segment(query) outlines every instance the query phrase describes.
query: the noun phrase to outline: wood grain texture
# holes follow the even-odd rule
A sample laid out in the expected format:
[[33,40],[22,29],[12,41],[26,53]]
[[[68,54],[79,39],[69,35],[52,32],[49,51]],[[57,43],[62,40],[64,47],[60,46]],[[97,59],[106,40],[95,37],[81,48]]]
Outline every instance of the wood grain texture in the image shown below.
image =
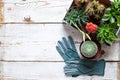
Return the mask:
[[1,62],[0,63],[0,80],[4,79],[3,78],[3,66]]
[[62,24],[62,21],[69,7],[73,0],[0,0],[0,80],[120,80],[119,73],[120,75],[120,42],[115,42],[114,41],[113,46],[109,47],[103,45],[103,49],[104,49],[106,53],[102,55],[101,59],[102,58],[104,58],[107,62],[105,70],[105,76],[92,76],[82,75],[76,78],[68,77],[65,76],[63,70],[64,63],[63,60],[56,50],[55,47],[57,43],[58,39],[60,41],[63,36],[68,37],[66,36],[71,35],[74,39],[78,50],[79,46],[79,45],[82,40],[81,35],[77,30],[71,27],[65,26],[67,25]]
[[29,16],[31,17],[31,21],[33,22],[27,22],[30,23],[39,23],[43,22],[44,23],[53,22],[57,23],[56,22],[58,23],[59,22],[61,23],[71,4],[73,0],[14,0],[16,1],[10,0],[3,0],[5,4],[4,7],[4,23],[27,23],[24,21],[24,17]]
[[[2,60],[21,61],[62,61],[61,57],[60,56],[56,50],[55,46],[57,45],[57,42],[59,39],[60,41],[63,36],[66,37],[69,35],[71,35],[74,39],[78,50],[79,46],[79,45],[82,40],[81,34],[75,29],[71,27],[68,27],[62,24],[7,24],[2,27],[3,31],[4,29],[5,34],[1,35],[1,39],[3,39],[2,47],[0,48],[4,48],[4,53],[0,53],[0,54],[4,54]],[[119,51],[120,47],[119,46],[119,42],[117,42],[113,43],[113,46],[109,47],[108,46],[104,46],[104,49],[106,53],[101,57],[105,59],[108,61],[120,61],[119,56]]]
[[3,67],[3,72],[2,72],[4,76],[3,75],[4,80],[57,80],[55,79],[60,80],[117,80],[117,63],[107,63],[106,65],[104,78],[103,76],[92,76],[82,75],[78,77],[74,78],[70,77],[67,77],[64,75],[63,68],[65,64],[62,62],[55,62],[57,63],[50,62],[44,63],[46,62],[33,62],[35,63],[31,62],[16,62],[18,63],[14,62],[2,62],[2,64],[4,68]]
[[4,20],[3,13],[3,8],[4,4],[2,0],[0,0],[0,23],[3,23],[3,18]]
[[118,68],[117,72],[118,70],[117,77],[118,75],[118,80],[120,80],[120,61],[118,64]]
[[[45,61],[50,60],[61,60],[61,58],[58,54],[55,48],[57,41],[61,39],[63,36],[67,36],[69,35],[74,36],[76,42],[81,41],[79,33],[75,29],[69,27],[65,27],[61,24],[55,24],[51,25],[49,24],[45,24],[41,25],[41,24],[34,25],[30,24],[31,25],[26,24],[20,25],[21,24],[9,25],[9,24],[3,27],[5,31],[5,35],[2,35],[0,36],[4,38],[4,40],[3,44],[2,44],[5,49],[5,51],[3,59],[6,60],[37,60],[41,60]],[[72,31],[70,30],[72,29]]]
[[62,22],[63,19],[67,11],[67,10],[71,4],[72,0],[25,0],[27,1],[18,0],[12,1],[14,0],[4,0],[4,23],[14,23],[16,22],[27,23],[24,21],[24,17],[29,16],[30,16],[32,23],[39,22]]

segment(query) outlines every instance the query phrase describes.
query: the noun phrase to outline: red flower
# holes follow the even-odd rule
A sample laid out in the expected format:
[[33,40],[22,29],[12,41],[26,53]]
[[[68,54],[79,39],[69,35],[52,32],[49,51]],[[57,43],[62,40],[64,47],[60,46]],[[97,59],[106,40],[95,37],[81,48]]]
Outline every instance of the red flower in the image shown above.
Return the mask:
[[96,29],[97,31],[98,26],[97,25],[92,23],[93,22],[89,22],[88,24],[87,22],[86,29],[87,31],[93,33],[95,33]]

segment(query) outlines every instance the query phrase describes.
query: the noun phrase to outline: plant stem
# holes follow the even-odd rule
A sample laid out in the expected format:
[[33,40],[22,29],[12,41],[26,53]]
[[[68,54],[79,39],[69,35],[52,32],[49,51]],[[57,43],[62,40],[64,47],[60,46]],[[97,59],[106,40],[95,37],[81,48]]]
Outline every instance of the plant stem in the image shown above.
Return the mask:
[[80,29],[77,25],[77,24],[72,21],[70,22],[77,28],[80,33],[82,33],[83,37],[83,41],[85,41],[85,34],[87,36],[89,40],[91,40],[90,36],[86,33],[81,30]]

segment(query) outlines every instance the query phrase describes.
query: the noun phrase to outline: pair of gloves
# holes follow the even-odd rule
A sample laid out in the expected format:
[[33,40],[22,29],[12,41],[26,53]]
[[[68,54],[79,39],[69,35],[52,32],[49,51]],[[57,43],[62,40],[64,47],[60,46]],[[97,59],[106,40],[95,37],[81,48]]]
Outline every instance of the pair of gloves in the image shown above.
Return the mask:
[[64,36],[62,39],[62,41],[58,41],[58,43],[56,47],[57,50],[59,54],[60,54],[64,61],[66,65],[64,67],[64,71],[65,75],[75,77],[83,74],[92,75],[99,75],[103,76],[104,74],[105,65],[105,61],[103,60],[96,61],[94,60],[89,60],[81,59],[79,56],[73,40],[71,36],[70,37],[69,35],[67,40]]

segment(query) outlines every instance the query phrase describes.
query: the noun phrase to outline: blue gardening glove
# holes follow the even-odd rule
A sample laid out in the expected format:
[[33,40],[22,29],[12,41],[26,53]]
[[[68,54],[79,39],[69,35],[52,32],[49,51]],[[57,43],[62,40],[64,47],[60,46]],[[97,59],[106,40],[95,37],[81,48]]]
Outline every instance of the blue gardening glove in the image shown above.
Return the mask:
[[58,45],[56,47],[57,50],[64,60],[64,61],[66,64],[70,64],[75,62],[79,62],[80,58],[78,54],[75,46],[73,40],[71,36],[70,37],[69,35],[68,40],[64,37],[63,36],[62,41],[58,41]]
[[65,68],[64,66],[64,71],[66,75],[73,76],[73,77],[83,74],[94,75],[92,74],[99,75],[104,75],[105,61],[103,60],[95,61],[89,60],[85,60],[80,58],[77,51],[73,40],[71,36],[68,36],[68,40],[64,37],[63,36],[62,41],[58,41],[58,46],[57,44],[56,48],[58,52],[62,57],[64,61],[66,64]]
[[68,65],[64,67],[65,74],[68,75],[75,77],[76,76],[84,74],[91,75],[99,75],[103,76],[104,75],[105,61],[104,60],[94,61],[85,61],[85,63],[82,59],[80,62],[81,63],[76,64],[78,63],[74,64],[72,64],[68,66]]

